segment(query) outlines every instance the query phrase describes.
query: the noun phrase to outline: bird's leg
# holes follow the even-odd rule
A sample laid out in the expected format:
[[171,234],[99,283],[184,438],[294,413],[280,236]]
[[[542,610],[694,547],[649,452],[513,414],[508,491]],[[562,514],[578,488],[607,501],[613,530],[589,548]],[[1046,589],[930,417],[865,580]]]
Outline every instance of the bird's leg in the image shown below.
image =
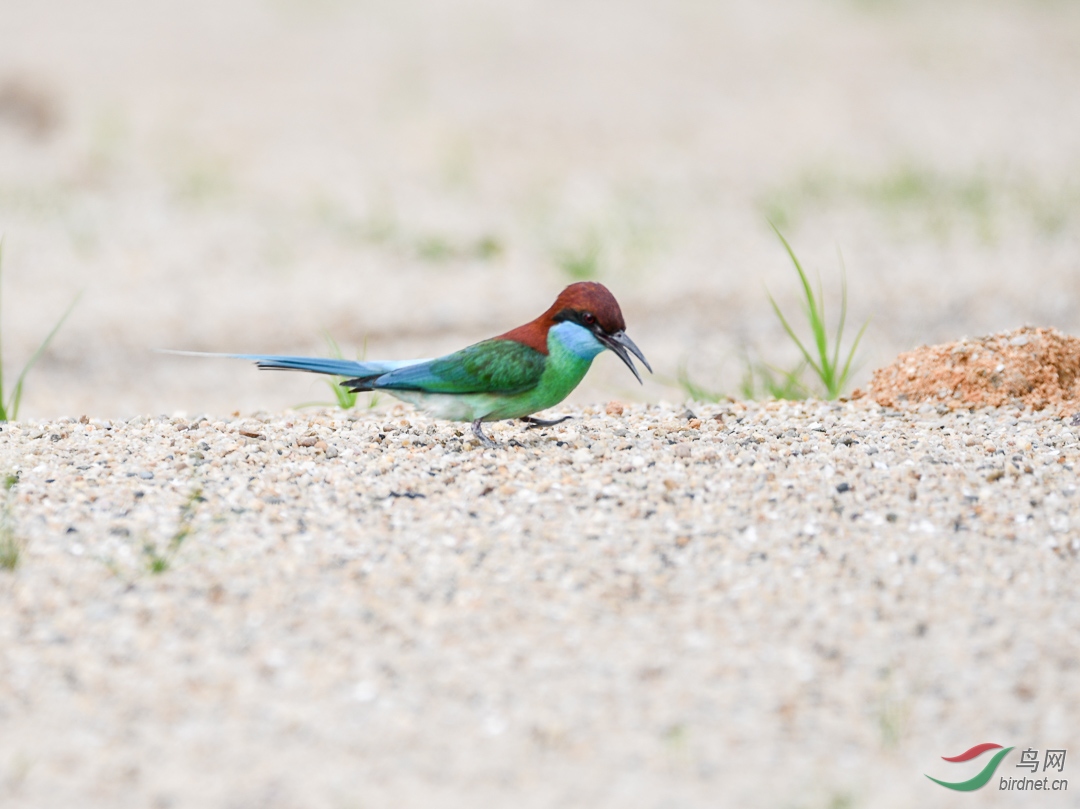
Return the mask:
[[493,448],[497,446],[497,445],[494,441],[484,434],[482,427],[482,419],[477,419],[472,422],[472,429],[474,434],[484,447]]
[[533,429],[553,426],[559,424],[572,418],[573,417],[568,415],[554,420],[545,420],[539,419],[529,416],[524,417],[520,419],[530,425],[525,429]]

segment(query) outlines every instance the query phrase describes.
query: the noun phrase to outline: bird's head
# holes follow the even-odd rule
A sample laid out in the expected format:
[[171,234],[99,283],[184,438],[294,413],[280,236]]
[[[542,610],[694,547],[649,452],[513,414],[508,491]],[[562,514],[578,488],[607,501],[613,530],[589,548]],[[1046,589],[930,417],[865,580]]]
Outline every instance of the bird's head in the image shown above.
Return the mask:
[[579,282],[570,285],[561,292],[550,310],[553,322],[572,322],[590,331],[604,347],[613,351],[630,369],[641,383],[639,372],[630,358],[631,353],[652,373],[651,367],[641,351],[625,333],[625,322],[618,302],[605,286],[596,282]]

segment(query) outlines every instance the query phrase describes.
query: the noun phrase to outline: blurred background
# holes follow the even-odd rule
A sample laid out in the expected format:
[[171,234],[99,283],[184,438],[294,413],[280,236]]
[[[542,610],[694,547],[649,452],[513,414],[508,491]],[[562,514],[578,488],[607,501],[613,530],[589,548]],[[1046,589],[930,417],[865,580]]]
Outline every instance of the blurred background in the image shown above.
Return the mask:
[[769,307],[766,288],[791,315],[798,313],[797,279],[768,221],[779,225],[837,310],[842,251],[853,325],[870,319],[856,385],[902,349],[1029,324],[1077,331],[1080,293],[1080,4],[1059,0],[820,0],[555,2],[286,0],[69,2],[0,0],[0,231],[4,233],[2,326],[8,375],[19,368],[80,289],[82,300],[27,384],[22,417],[271,411],[329,395],[319,378],[261,373],[241,364],[157,355],[152,348],[323,354],[327,331],[350,357],[431,356],[501,332],[541,313],[564,285],[587,277],[605,282],[622,302],[631,333],[659,373],[641,390],[614,357],[602,357],[575,399],[681,399],[677,368],[709,391],[737,394],[747,357],[788,367],[797,357]]

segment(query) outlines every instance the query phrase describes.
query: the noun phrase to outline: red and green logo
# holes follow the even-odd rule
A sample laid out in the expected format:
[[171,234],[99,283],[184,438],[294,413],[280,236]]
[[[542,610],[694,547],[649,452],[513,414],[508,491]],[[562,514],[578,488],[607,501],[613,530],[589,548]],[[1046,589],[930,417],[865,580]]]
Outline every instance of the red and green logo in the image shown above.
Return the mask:
[[1011,751],[1014,747],[1002,748],[1000,744],[990,743],[983,743],[975,746],[960,755],[949,757],[941,757],[947,762],[958,763],[970,761],[991,750],[999,750],[979,773],[969,780],[958,782],[947,782],[928,775],[926,777],[938,784],[949,789],[968,792],[980,789],[990,781],[1003,758]]

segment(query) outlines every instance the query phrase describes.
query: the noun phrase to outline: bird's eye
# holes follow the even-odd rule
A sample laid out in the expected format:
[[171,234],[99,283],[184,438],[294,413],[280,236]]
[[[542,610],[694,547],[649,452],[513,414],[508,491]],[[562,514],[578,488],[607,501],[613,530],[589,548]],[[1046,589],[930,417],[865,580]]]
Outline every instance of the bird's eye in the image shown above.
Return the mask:
[[589,326],[595,325],[596,321],[596,316],[589,312],[585,312],[582,319],[585,324]]

